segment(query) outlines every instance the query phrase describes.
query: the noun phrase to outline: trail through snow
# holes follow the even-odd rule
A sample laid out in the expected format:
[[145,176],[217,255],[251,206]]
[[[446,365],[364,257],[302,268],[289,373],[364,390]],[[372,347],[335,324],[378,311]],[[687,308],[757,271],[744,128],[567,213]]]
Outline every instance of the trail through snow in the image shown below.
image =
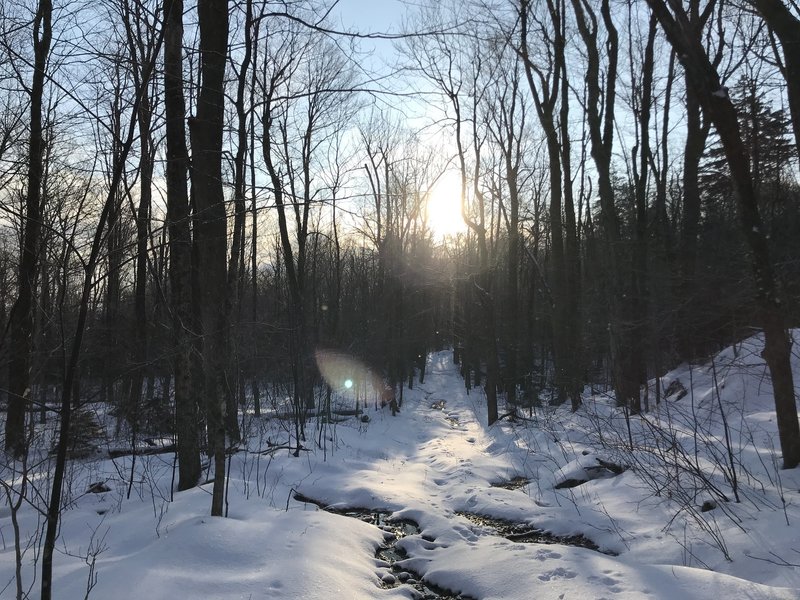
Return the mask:
[[[464,512],[483,514],[514,521],[552,525],[561,507],[541,506],[522,490],[507,490],[491,484],[536,472],[536,466],[552,464],[553,458],[532,452],[512,428],[499,425],[487,428],[480,393],[467,394],[448,353],[433,354],[426,383],[407,399],[398,418],[383,418],[370,425],[370,435],[382,443],[362,445],[353,461],[323,464],[300,488],[303,493],[336,507],[355,506],[394,510],[397,518],[410,518],[421,525],[421,535],[405,538],[399,543],[411,556],[403,563],[438,586],[481,599],[537,598],[704,599],[726,594],[736,598],[798,598],[798,589],[772,588],[704,570],[670,565],[640,564],[631,556],[611,556],[587,549],[563,545],[523,544],[511,542],[457,514]],[[587,533],[579,521],[560,523],[558,534],[567,535]]]

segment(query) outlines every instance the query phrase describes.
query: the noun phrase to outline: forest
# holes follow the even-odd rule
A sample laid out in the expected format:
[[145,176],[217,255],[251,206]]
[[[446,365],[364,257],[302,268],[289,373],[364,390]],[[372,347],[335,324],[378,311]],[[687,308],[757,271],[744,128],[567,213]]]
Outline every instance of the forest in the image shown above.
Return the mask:
[[523,421],[549,409],[582,412],[587,395],[607,396],[627,424],[643,419],[674,394],[660,378],[680,365],[698,363],[761,332],[766,377],[771,381],[782,471],[800,465],[800,444],[791,329],[800,326],[800,5],[794,0],[461,0],[410,2],[391,30],[355,28],[342,20],[339,2],[324,0],[0,0],[0,407],[3,499],[13,514],[30,503],[41,513],[37,555],[42,599],[51,598],[52,569],[71,466],[108,442],[122,455],[174,452],[175,492],[209,483],[210,515],[227,515],[226,460],[246,445],[254,418],[279,420],[285,432],[285,449],[295,457],[322,450],[319,423],[384,405],[403,415],[405,397],[425,383],[430,352],[450,351],[465,392],[479,398],[486,424]]

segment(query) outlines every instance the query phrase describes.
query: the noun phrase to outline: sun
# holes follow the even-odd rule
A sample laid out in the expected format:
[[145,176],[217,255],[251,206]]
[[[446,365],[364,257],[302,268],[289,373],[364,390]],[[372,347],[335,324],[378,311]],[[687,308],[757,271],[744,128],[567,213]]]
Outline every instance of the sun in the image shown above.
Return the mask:
[[466,231],[466,225],[463,220],[461,210],[461,182],[457,171],[448,171],[441,176],[430,190],[427,200],[426,208],[427,224],[436,239],[440,240]]

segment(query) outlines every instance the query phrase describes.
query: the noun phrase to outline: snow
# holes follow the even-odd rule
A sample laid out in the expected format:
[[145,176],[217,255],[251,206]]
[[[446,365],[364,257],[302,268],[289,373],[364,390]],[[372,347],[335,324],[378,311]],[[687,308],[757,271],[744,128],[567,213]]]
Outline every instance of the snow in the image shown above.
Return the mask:
[[[425,383],[405,391],[401,411],[393,418],[388,408],[368,410],[368,424],[352,417],[321,432],[309,424],[309,441],[323,439],[326,447],[292,457],[288,450],[267,451],[266,441],[287,444],[287,430],[278,418],[251,419],[249,447],[231,457],[228,518],[209,518],[210,484],[171,496],[173,454],[139,456],[131,499],[125,499],[131,457],[75,461],[70,476],[73,496],[63,515],[54,572],[54,598],[69,599],[85,597],[93,553],[96,581],[89,598],[143,599],[206,598],[306,598],[411,598],[415,591],[375,553],[386,537],[381,528],[295,500],[297,492],[331,507],[381,509],[419,524],[420,531],[396,542],[408,555],[398,563],[435,585],[479,599],[619,598],[710,598],[795,599],[800,593],[800,551],[800,469],[781,470],[771,389],[760,353],[764,341],[758,336],[718,354],[709,365],[683,365],[662,379],[662,387],[679,380],[689,394],[663,400],[642,418],[632,417],[629,435],[624,414],[604,395],[587,390],[582,409],[573,415],[568,407],[540,408],[514,424],[506,420],[487,427],[484,397],[475,389],[468,395],[447,351],[430,355]],[[489,526],[477,524],[464,513],[523,523],[562,536],[583,535],[599,546],[600,551],[562,544],[518,543],[500,536]],[[9,507],[0,504],[0,598],[14,596],[14,546]],[[28,506],[19,512],[23,543],[42,527],[41,517]],[[32,548],[24,555],[23,584],[38,596],[38,575]],[[736,503],[724,431],[726,422],[741,501]],[[518,476],[531,480],[518,490],[491,486]],[[598,468],[598,460],[627,467],[620,475]],[[94,481],[105,481],[111,492],[83,493]],[[570,479],[587,482],[572,488],[554,489],[557,484]],[[705,500],[717,507],[702,513]]]

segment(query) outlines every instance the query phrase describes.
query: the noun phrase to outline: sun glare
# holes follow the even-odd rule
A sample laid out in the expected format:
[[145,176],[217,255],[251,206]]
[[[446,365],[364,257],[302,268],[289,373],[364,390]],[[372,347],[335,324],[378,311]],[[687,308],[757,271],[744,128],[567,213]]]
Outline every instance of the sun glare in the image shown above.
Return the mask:
[[441,239],[466,231],[466,227],[461,214],[461,183],[458,175],[454,170],[444,174],[431,189],[427,202],[427,220],[429,228],[437,239]]

